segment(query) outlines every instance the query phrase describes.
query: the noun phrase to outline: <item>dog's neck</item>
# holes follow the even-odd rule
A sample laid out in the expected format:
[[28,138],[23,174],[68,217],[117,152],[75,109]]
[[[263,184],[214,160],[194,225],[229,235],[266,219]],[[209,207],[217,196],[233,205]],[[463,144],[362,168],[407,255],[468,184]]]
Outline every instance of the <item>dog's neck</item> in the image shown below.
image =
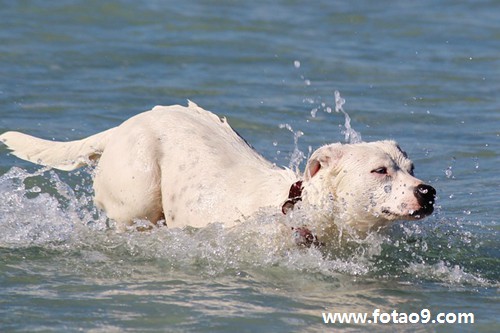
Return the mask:
[[292,210],[297,202],[302,200],[303,181],[299,180],[292,184],[290,188],[288,197],[287,199],[282,206],[282,213],[286,215],[289,210]]
[[[309,247],[313,245],[316,247],[322,246],[325,244],[318,240],[317,236],[312,233],[307,227],[291,227],[295,243],[300,246]],[[297,202],[302,200],[303,181],[299,180],[292,184],[290,188],[288,198],[282,206],[282,212],[286,215],[288,211],[292,210]]]

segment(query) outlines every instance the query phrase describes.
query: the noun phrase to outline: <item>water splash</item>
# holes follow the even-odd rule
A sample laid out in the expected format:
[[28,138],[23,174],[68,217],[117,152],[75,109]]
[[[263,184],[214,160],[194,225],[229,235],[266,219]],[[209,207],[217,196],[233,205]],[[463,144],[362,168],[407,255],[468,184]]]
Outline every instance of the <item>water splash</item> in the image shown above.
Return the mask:
[[488,281],[483,278],[467,272],[459,265],[452,265],[449,263],[441,260],[434,264],[416,263],[410,263],[408,267],[405,271],[410,274],[422,279],[430,280],[448,284],[449,285],[488,285]]
[[[344,141],[351,144],[356,143],[362,142],[362,138],[361,133],[354,130],[351,124],[351,119],[348,113],[342,108],[345,103],[345,99],[341,97],[340,92],[336,90],[334,93],[335,102],[335,106],[333,108],[328,105],[324,102],[321,102],[319,106],[314,107],[310,110],[310,114],[312,118],[316,118],[319,111],[323,111],[330,114],[334,111],[337,113],[342,113],[344,116],[344,128],[341,132],[344,136]],[[303,99],[303,103],[314,104],[314,100],[309,98]]]
[[298,130],[299,131],[294,131],[290,124],[280,124],[279,127],[281,129],[286,129],[289,131],[293,134],[294,148],[291,155],[290,159],[289,168],[298,174],[300,173],[299,167],[302,162],[305,158],[304,154],[299,148],[298,142],[299,138],[303,136],[304,134],[302,131]]
[[0,236],[0,247],[12,247],[49,246],[56,244],[70,242],[78,233],[75,229],[83,227],[87,224],[94,227],[100,223],[101,230],[106,228],[105,220],[96,219],[97,215],[95,209],[91,206],[92,198],[86,195],[77,196],[70,186],[61,180],[57,174],[48,168],[42,168],[34,173],[30,173],[18,167],[13,167],[10,171],[0,177],[0,225],[2,229]]
[[[264,210],[233,228],[227,228],[219,224],[213,224],[201,229],[188,228],[178,229],[159,227],[147,232],[139,232],[133,229],[124,233],[116,233],[104,215],[94,210],[91,190],[78,193],[53,170],[42,169],[33,173],[15,167],[0,177],[0,249],[46,249],[54,253],[62,253],[75,270],[88,271],[88,265],[103,265],[116,274],[131,274],[125,270],[137,261],[154,260],[177,271],[209,276],[233,275],[239,272],[266,271],[277,268],[335,280],[343,275],[371,278],[396,279],[407,281],[433,281],[450,285],[464,285],[491,286],[491,277],[483,277],[474,266],[468,267],[470,260],[461,262],[462,257],[472,257],[481,251],[482,246],[471,232],[461,229],[445,221],[440,223],[441,229],[437,231],[431,224],[409,223],[386,231],[370,233],[367,237],[360,237],[344,229],[341,237],[322,248],[301,248],[294,245],[290,230],[292,226],[308,226],[313,232],[321,233],[322,226],[310,218],[311,214],[303,207],[289,215],[276,214],[274,210]],[[90,179],[75,175],[80,188],[89,188]],[[297,140],[301,135],[288,126],[283,126],[294,133]],[[450,229],[442,229],[447,223]]]
[[[342,108],[345,103],[345,99],[341,97],[340,92],[336,90],[334,93],[335,101],[335,106],[334,108],[335,112],[343,114],[345,119],[344,126],[345,129],[341,132],[345,137],[345,142],[351,144],[362,142],[361,134],[353,129],[351,125],[351,119],[348,113]],[[303,132],[299,130],[295,131],[290,124],[286,123],[284,124],[279,124],[279,129],[286,129],[293,134],[294,147],[290,159],[289,168],[298,174],[300,173],[300,165],[306,157],[303,151],[300,150],[298,143],[299,138],[303,136]],[[321,109],[330,114],[333,112],[332,107],[323,102],[321,105]],[[310,111],[313,118],[315,118],[320,108],[315,107]],[[294,63],[295,68],[300,68],[300,61],[296,60]],[[309,99],[303,99],[306,103],[313,104],[315,100]],[[310,155],[313,147],[309,146],[308,149]],[[277,142],[273,142],[273,146],[277,146]],[[279,150],[277,154],[282,153]]]
[[336,90],[334,93],[335,101],[335,110],[338,114],[340,112],[345,116],[345,121],[344,125],[345,129],[343,133],[345,136],[345,142],[350,144],[362,142],[361,134],[353,129],[351,126],[351,119],[347,112],[344,111],[343,106],[346,102],[344,98],[341,97],[340,92]]

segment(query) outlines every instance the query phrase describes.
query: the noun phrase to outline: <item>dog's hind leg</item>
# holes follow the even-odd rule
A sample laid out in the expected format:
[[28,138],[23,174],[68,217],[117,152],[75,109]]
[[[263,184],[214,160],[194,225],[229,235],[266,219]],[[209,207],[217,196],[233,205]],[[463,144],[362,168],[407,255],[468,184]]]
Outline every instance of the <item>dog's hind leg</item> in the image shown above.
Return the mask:
[[163,218],[161,191],[161,173],[157,158],[157,150],[149,137],[122,132],[110,141],[97,166],[94,180],[95,202],[97,206],[105,210],[109,218],[125,225],[130,225],[135,219],[146,220],[155,223]]

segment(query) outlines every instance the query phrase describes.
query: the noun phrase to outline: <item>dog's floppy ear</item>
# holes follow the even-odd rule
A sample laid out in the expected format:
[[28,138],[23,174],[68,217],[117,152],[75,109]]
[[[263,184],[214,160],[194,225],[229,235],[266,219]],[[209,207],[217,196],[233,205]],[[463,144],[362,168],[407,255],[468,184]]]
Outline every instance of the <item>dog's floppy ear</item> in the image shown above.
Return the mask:
[[339,143],[324,146],[316,150],[311,156],[308,161],[304,174],[305,180],[308,181],[318,173],[321,169],[330,168],[336,165],[341,158],[343,154],[343,145]]

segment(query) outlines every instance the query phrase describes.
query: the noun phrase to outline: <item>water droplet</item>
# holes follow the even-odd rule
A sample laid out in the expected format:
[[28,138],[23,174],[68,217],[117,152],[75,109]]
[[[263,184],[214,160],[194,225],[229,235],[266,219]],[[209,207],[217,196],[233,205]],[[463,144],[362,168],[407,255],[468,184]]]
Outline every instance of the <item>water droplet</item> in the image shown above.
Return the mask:
[[296,68],[300,68],[301,64],[300,61],[296,60],[294,62],[294,67]]
[[334,92],[335,100],[335,111],[337,112],[341,112],[339,111],[343,110],[343,106],[345,103],[345,99],[341,97],[339,90]]
[[318,110],[317,108],[313,108],[311,111],[311,115],[314,119],[315,118],[318,111]]
[[41,192],[41,188],[39,186],[36,186],[32,187],[29,191],[33,193],[39,193]]
[[449,167],[445,170],[445,174],[447,178],[451,178],[453,175],[452,168],[451,166]]

